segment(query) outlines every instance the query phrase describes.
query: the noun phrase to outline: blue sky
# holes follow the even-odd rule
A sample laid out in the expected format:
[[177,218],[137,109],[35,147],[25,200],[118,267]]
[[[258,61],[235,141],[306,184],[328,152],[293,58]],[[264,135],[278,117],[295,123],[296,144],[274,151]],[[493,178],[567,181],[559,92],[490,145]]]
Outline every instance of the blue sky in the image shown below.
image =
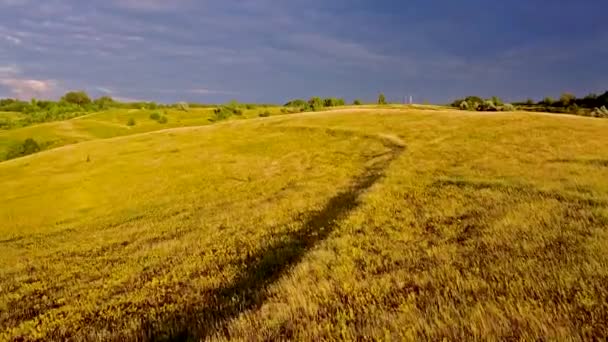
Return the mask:
[[425,0],[240,0],[0,0],[0,97],[57,97],[67,90],[82,89],[95,96],[108,95],[127,100],[222,102],[230,100],[282,103],[291,98],[319,95],[373,100],[381,90],[393,101],[412,94],[417,102],[428,101],[441,103],[472,94],[488,97],[498,95],[508,100],[554,96],[566,91],[581,95],[608,90],[608,1],[604,0]]

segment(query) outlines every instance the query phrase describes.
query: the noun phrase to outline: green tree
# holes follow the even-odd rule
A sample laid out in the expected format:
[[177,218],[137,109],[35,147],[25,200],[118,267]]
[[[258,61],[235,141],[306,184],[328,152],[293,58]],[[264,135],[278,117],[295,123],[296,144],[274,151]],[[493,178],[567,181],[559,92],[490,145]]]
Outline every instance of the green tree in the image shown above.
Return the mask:
[[356,99],[353,101],[353,105],[362,105],[362,101],[358,99]]
[[94,104],[100,109],[107,109],[111,107],[111,105],[115,103],[113,99],[111,97],[107,96],[103,96],[93,101]]
[[554,104],[554,100],[550,97],[547,97],[543,99],[542,103],[545,105],[550,106]]
[[82,91],[72,91],[74,92],[69,92],[64,95],[61,100],[65,102],[82,106],[90,104],[92,102],[90,98],[86,92]]
[[491,99],[491,100],[495,106],[502,106],[504,103],[499,97],[495,96],[494,95]]
[[576,101],[576,96],[570,93],[563,93],[560,97],[560,101],[562,105],[562,106],[567,107],[574,102],[575,99]]
[[313,111],[323,108],[323,100],[319,97],[312,97],[308,102],[309,106],[311,107]]
[[384,94],[382,93],[380,93],[378,97],[378,104],[380,105],[384,105],[388,102],[386,102],[386,98]]

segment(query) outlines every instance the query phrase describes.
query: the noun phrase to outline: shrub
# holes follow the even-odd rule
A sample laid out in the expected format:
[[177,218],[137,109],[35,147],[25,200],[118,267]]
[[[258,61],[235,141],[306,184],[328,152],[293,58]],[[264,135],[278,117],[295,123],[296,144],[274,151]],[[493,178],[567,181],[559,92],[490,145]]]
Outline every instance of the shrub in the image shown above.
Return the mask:
[[176,108],[180,110],[188,112],[190,108],[189,107],[188,103],[184,102],[180,102],[176,104]]
[[495,106],[499,107],[503,105],[504,104],[502,100],[498,97],[497,96],[493,96],[491,99],[491,100]]
[[308,101],[308,105],[309,105],[311,110],[314,111],[318,110],[322,108],[323,108],[323,104],[324,104],[320,97],[313,97]]
[[466,101],[462,101],[459,106],[461,110],[469,110],[470,106],[468,102]]
[[158,122],[158,123],[162,124],[166,124],[168,121],[167,117],[163,115],[164,116],[159,116],[161,117],[157,120]]
[[6,159],[12,159],[21,157],[39,152],[41,149],[40,145],[32,138],[27,138],[23,143],[12,146],[9,149],[6,156]]
[[127,126],[135,126],[136,124],[135,119],[133,118],[129,118],[127,122]]
[[356,99],[353,101],[353,105],[362,105],[362,101],[358,99]]
[[477,108],[477,110],[484,111],[497,111],[497,108],[495,104],[491,100],[487,100]]
[[93,103],[98,107],[98,109],[102,110],[110,108],[115,102],[114,101],[111,97],[107,96],[102,96],[94,101]]
[[270,112],[266,110],[266,111],[260,113],[259,116],[260,117],[267,117],[271,116]]
[[608,109],[604,106],[600,107],[602,108],[596,108],[592,111],[591,116],[601,118],[608,118]]
[[305,107],[309,104],[304,100],[300,99],[296,99],[290,101],[285,104],[285,107],[297,107],[302,108],[300,107]]
[[158,121],[160,119],[161,115],[159,112],[154,112],[150,114],[149,118],[152,120]]
[[508,103],[506,104],[504,104],[504,106],[502,108],[503,111],[510,112],[515,111],[515,107],[512,104]]
[[378,97],[378,104],[380,105],[384,105],[388,102],[386,102],[386,98],[384,94],[382,93],[380,93]]

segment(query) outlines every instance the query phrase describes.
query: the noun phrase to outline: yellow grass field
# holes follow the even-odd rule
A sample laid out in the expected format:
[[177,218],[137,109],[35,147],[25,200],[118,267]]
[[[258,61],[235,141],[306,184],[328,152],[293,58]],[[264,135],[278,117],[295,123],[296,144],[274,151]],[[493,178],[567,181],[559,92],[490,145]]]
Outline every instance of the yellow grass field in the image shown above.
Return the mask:
[[[143,113],[130,133],[101,134],[60,144],[75,143],[0,164],[0,340],[74,341],[211,340],[608,340],[608,120],[567,116],[520,113],[481,113],[396,107],[354,109],[277,116],[155,131],[141,123],[149,115]],[[77,126],[90,118],[69,121]],[[83,131],[67,129],[65,136]],[[123,115],[115,123],[126,126]],[[45,129],[40,124],[25,129]],[[103,120],[110,126],[112,114]]]

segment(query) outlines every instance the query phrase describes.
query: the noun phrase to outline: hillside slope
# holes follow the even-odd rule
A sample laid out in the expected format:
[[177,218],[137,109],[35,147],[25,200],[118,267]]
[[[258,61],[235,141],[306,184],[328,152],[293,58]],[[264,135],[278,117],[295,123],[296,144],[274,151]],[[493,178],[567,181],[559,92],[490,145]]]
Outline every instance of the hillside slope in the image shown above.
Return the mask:
[[81,143],[6,162],[0,163],[0,248],[0,339],[91,340],[227,339],[419,339],[587,339],[608,337],[608,145],[608,121],[517,113],[488,115],[463,112],[370,109],[294,115],[170,130]]
[[[8,150],[13,146],[20,143],[29,138],[36,140],[45,150],[81,142],[129,135],[178,127],[199,126],[213,124],[213,108],[193,108],[186,112],[175,109],[144,110],[132,109],[115,109],[94,113],[68,120],[51,122],[14,129],[6,130],[0,130],[0,161],[5,160]],[[245,109],[240,117],[235,115],[232,119],[244,119],[256,117],[263,112],[268,112],[274,115],[280,112],[281,107],[261,107],[252,109]],[[151,113],[156,113],[166,118],[167,123],[161,123],[150,117]],[[134,125],[127,124],[132,118]],[[0,113],[0,119],[2,119],[2,113]]]

